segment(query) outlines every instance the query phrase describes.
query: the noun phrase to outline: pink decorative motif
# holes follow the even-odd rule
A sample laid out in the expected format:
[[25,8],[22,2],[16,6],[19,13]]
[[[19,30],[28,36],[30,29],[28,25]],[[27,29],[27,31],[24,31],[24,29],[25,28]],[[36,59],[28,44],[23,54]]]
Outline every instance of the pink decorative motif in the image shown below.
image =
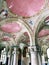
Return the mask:
[[3,37],[2,40],[5,41],[10,41],[10,38],[8,37]]
[[26,17],[29,17],[34,15],[42,9],[43,9],[43,7],[45,4],[45,0],[6,0],[8,6],[11,11],[15,14]]
[[29,36],[27,32],[24,32],[25,37],[26,36]]
[[48,20],[49,20],[49,16],[47,17],[46,17],[45,21]]
[[9,24],[5,24],[1,26],[1,30],[8,33],[13,33],[17,32],[21,30],[21,26],[17,23],[7,23]]
[[49,29],[44,29],[46,30],[41,30],[38,35],[38,37],[42,37],[48,35],[49,35]]

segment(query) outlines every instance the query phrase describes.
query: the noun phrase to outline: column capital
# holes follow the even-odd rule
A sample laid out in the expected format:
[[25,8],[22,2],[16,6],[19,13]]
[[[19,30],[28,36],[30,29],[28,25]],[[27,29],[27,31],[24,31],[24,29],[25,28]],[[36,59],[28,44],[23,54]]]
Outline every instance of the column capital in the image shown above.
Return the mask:
[[36,46],[30,46],[27,48],[31,51],[29,52],[36,52],[37,51]]

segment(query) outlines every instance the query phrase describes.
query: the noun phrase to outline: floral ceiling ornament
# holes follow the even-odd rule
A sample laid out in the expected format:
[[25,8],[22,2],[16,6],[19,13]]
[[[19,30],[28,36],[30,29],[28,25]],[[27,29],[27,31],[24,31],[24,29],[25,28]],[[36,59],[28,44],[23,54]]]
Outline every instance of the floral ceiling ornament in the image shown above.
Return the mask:
[[0,27],[1,30],[8,33],[12,33],[19,32],[21,30],[21,26],[17,23],[7,23],[9,24],[5,24]]

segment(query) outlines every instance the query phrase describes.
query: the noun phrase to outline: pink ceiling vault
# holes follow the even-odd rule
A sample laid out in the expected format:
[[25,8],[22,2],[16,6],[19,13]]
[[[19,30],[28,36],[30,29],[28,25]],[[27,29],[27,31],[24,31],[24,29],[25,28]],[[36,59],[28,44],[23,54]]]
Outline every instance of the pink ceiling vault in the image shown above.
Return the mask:
[[40,31],[38,35],[38,37],[42,37],[48,35],[49,35],[49,29],[44,29]]
[[[43,36],[49,35],[49,29],[44,29],[39,32],[38,37],[43,37]],[[44,21],[48,22],[49,21],[49,16],[45,18],[45,20]],[[48,20],[48,21],[47,20]]]
[[21,16],[28,17],[32,16],[39,12],[44,6],[45,4],[45,0],[6,0],[8,8],[9,8],[12,13],[13,11],[13,13]]
[[5,24],[0,27],[1,30],[8,33],[15,33],[20,31],[21,30],[21,26],[17,23],[7,23],[9,24]]

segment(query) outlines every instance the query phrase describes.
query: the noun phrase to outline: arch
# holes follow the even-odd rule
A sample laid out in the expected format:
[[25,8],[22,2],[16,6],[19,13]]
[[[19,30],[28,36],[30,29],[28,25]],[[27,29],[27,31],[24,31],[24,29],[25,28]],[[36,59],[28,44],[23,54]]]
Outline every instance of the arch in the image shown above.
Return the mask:
[[28,34],[30,38],[30,46],[34,45],[33,44],[33,36],[32,31],[30,27],[26,22],[27,21],[20,20],[22,19],[12,18],[8,18],[1,20],[0,25],[0,26],[3,25],[3,24],[8,22],[9,24],[11,20],[12,23],[12,21],[16,22],[14,21],[18,22],[18,21],[23,25],[24,25],[27,30]]
[[38,51],[39,49],[41,52],[41,48],[38,44],[37,38],[38,36],[39,31],[45,26],[45,21],[46,17],[48,17],[49,16],[49,12],[47,11],[44,12],[39,16],[37,22],[36,20],[36,24],[34,32],[34,38],[35,36],[34,40],[35,38],[35,43]]

